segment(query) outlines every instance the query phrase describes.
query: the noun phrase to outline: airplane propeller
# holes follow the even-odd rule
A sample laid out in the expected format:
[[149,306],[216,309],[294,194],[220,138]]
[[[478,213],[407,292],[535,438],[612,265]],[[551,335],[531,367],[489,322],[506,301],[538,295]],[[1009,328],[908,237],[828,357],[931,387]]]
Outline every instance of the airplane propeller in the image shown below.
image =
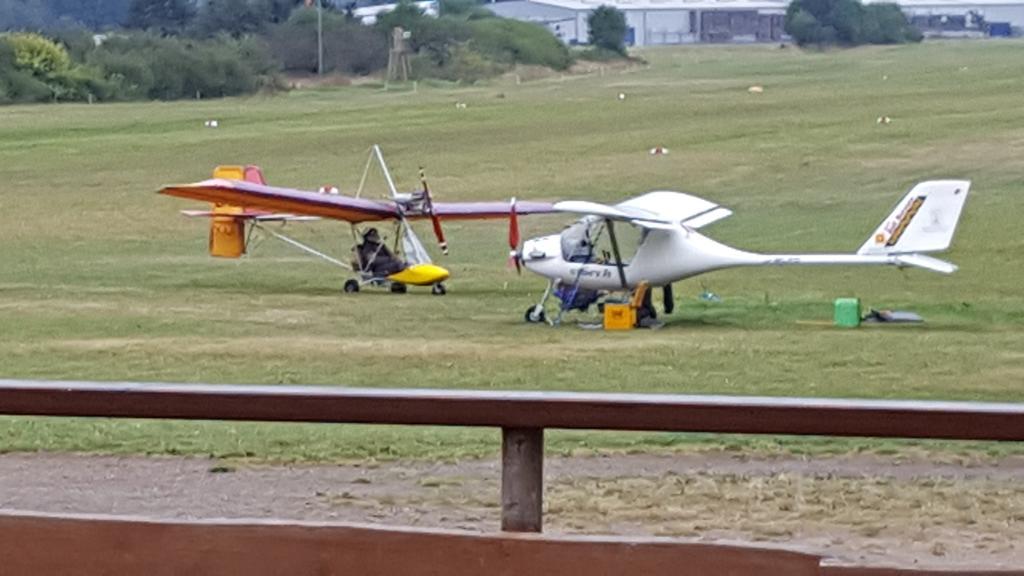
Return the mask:
[[520,239],[520,234],[516,209],[516,204],[517,200],[514,196],[510,201],[509,222],[509,229],[508,240],[510,248],[508,267],[516,266],[517,273],[521,273],[521,256],[518,250]]
[[433,230],[439,246],[446,256],[449,252],[448,247],[442,227],[440,219],[435,213],[433,209],[432,197],[426,180],[423,168],[421,166],[420,173],[421,184],[424,192],[425,208],[431,219]]

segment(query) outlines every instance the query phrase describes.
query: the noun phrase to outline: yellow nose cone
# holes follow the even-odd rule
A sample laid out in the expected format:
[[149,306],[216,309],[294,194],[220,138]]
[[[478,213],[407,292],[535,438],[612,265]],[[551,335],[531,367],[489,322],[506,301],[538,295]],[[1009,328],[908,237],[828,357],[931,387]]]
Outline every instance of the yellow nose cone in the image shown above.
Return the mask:
[[408,267],[401,271],[387,277],[389,280],[409,285],[424,286],[436,284],[445,280],[451,275],[445,268],[432,264],[417,264]]

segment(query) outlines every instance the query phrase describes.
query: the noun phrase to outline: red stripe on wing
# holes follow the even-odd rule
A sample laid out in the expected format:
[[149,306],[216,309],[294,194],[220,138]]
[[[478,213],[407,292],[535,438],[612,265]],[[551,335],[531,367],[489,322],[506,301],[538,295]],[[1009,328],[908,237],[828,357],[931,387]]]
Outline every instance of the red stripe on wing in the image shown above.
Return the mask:
[[394,203],[368,200],[335,195],[326,195],[315,192],[275,187],[249,182],[218,179],[213,179],[192,184],[168,186],[160,190],[162,194],[219,204],[232,205],[252,209],[322,217],[355,223],[396,218],[398,213]]

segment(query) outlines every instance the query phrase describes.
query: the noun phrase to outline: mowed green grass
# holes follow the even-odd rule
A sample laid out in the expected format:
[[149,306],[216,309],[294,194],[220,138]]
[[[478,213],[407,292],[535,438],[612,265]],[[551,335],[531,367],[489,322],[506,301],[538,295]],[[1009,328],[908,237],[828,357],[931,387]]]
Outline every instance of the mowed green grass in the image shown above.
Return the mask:
[[[705,47],[645,51],[650,66],[518,83],[510,79],[479,87],[425,86],[395,93],[368,86],[296,91],[278,96],[196,102],[0,107],[0,376],[28,378],[405,387],[653,392],[1018,401],[1024,399],[1024,239],[1020,223],[1024,206],[1024,43],[988,41],[939,43],[818,53],[772,47]],[[544,279],[506,270],[505,222],[447,224],[452,254],[436,259],[454,272],[445,298],[415,288],[403,297],[375,291],[343,295],[343,272],[269,241],[238,262],[206,256],[206,223],[180,217],[176,211],[201,205],[154,194],[161,185],[205,179],[215,164],[258,163],[272,183],[309,189],[329,183],[354,190],[371,144],[380,143],[401,187],[415,187],[417,167],[424,167],[440,200],[573,198],[612,202],[653,189],[686,190],[730,207],[736,214],[704,231],[732,245],[763,251],[854,251],[915,181],[940,178],[971,178],[973,188],[949,259],[962,267],[954,276],[888,269],[745,269],[711,274],[676,285],[677,311],[662,330],[613,333],[523,324],[522,313],[544,291]],[[465,430],[8,419],[0,422],[0,450],[65,450],[191,453],[293,459],[399,456],[451,456],[493,453],[497,433]],[[842,330],[829,327],[833,298],[856,295],[869,307],[914,309],[926,318],[926,325]],[[553,448],[654,447],[697,441],[686,435],[554,434]],[[287,229],[344,257],[350,234],[343,224],[321,223]],[[523,218],[524,237],[560,229],[567,217]],[[823,441],[795,445],[847,450],[855,444]],[[749,439],[700,439],[713,445],[751,446]],[[705,288],[721,296],[719,304],[697,299]],[[671,154],[652,158],[647,150],[666,146]],[[219,129],[203,128],[206,119],[218,119]],[[384,192],[378,176],[370,193]]]

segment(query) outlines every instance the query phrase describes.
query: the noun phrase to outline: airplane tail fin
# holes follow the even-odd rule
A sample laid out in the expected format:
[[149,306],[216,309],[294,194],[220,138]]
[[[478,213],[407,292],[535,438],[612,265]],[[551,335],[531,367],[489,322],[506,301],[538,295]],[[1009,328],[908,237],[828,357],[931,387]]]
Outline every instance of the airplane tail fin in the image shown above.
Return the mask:
[[920,254],[946,250],[952,241],[971,183],[964,180],[940,180],[923,182],[914,186],[856,253],[862,255],[878,255],[901,256],[900,260],[906,260],[907,265],[948,273],[956,269],[953,265]]
[[[225,204],[213,204],[212,210],[214,214],[210,221],[209,246],[209,254],[216,257],[233,258],[238,258],[246,251],[245,218],[238,217],[245,212],[242,207]],[[217,166],[213,173],[214,178],[233,180],[241,180],[261,184],[266,183],[259,167],[253,166]]]

